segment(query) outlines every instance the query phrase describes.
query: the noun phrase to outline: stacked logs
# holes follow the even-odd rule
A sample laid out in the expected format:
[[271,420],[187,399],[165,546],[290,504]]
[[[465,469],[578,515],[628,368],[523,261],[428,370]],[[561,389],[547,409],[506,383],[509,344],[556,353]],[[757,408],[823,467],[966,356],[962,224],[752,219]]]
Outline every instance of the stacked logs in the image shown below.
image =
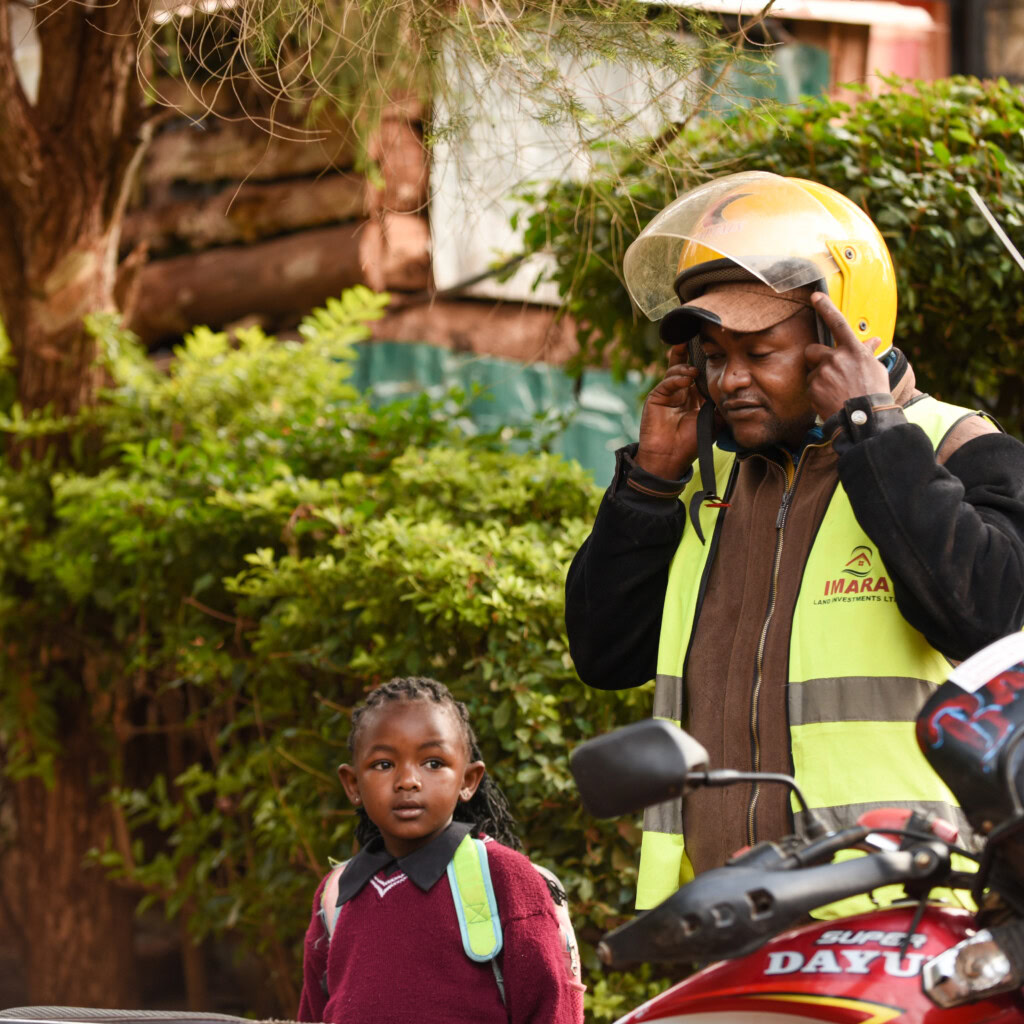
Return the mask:
[[428,212],[429,164],[419,106],[410,102],[390,108],[371,141],[368,155],[378,170],[372,177],[355,172],[355,141],[349,127],[328,118],[312,128],[278,123],[270,128],[244,117],[222,94],[197,98],[174,82],[162,82],[156,92],[170,110],[145,153],[135,198],[122,229],[120,299],[128,324],[151,348],[172,343],[196,324],[222,329],[240,321],[257,322],[278,333],[290,329],[313,307],[357,282],[392,293],[391,313],[373,326],[375,337],[407,341],[424,341],[458,350],[562,363],[576,351],[572,322],[558,319],[551,308],[433,295]]
[[345,127],[329,121],[310,129],[278,124],[269,129],[240,116],[228,121],[220,110],[198,118],[187,107],[187,96],[178,112],[165,120],[149,147],[142,164],[136,202],[127,215],[122,234],[122,304],[129,312],[128,323],[149,345],[172,340],[197,323],[220,327],[253,316],[274,329],[288,328],[314,305],[358,282],[380,290],[421,291],[429,287],[429,229],[426,216],[427,162],[418,119],[399,109],[384,121],[369,155],[379,163],[386,185],[376,188],[366,176],[353,172],[355,141]]

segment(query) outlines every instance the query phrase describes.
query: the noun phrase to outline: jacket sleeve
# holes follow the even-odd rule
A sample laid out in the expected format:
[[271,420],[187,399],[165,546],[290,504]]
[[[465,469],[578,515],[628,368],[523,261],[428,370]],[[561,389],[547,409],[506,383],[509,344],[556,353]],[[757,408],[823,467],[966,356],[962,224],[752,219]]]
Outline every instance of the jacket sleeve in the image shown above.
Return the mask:
[[326,878],[318,886],[314,899],[311,920],[307,930],[304,942],[303,969],[303,986],[296,1020],[304,1022],[323,1022],[327,998],[320,983],[327,969],[328,937],[318,912],[322,893]]
[[876,544],[893,576],[895,596],[902,615],[947,657],[961,661],[991,641],[1020,628],[1024,618],[1024,445],[1005,434],[993,433],[974,437],[939,464],[927,435],[899,413],[872,430],[870,420],[860,440],[847,434],[836,438],[839,475],[859,522]]
[[[617,452],[615,478],[604,496],[591,533],[574,557],[567,576],[565,618],[571,655],[582,682],[607,691],[638,686],[654,677],[662,611],[670,563],[684,531],[685,511],[676,496],[686,482],[660,481],[632,465],[635,444]],[[628,485],[630,477],[641,484],[642,491]]]

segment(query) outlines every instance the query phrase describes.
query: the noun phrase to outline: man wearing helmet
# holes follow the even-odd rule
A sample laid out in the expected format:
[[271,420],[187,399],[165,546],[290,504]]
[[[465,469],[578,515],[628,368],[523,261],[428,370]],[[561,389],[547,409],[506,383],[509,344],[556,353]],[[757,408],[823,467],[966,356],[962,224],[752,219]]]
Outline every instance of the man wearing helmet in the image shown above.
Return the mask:
[[[651,319],[660,319],[671,365],[645,404],[638,444],[623,449],[591,534],[574,559],[566,585],[566,621],[576,670],[588,685],[615,690],[656,680],[654,715],[683,723],[708,749],[713,766],[794,774],[817,813],[835,828],[850,824],[873,806],[912,806],[965,824],[953,797],[924,761],[914,740],[913,719],[950,664],[1024,623],[1024,447],[982,416],[923,395],[903,354],[892,346],[896,307],[895,279],[886,245],[871,220],[846,198],[816,183],[758,172],[730,176],[686,193],[656,217],[628,250],[623,270],[633,299]],[[784,787],[754,785],[705,790],[647,811],[637,901],[640,908],[656,905],[696,871],[720,865],[737,847],[792,832],[793,812]]]

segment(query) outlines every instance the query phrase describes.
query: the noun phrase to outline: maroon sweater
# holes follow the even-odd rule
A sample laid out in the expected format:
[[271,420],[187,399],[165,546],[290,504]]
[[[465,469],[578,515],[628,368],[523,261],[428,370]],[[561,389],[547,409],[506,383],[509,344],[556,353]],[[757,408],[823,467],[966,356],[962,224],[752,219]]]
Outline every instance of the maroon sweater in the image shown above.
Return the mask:
[[[331,943],[318,913],[325,879],[317,889],[304,949],[304,984],[297,1020],[343,1024],[421,1024],[426,1020],[452,1024],[581,1024],[582,996],[572,986],[566,974],[551,896],[543,880],[524,856],[492,840],[487,843],[488,862],[504,934],[500,961],[505,980],[507,1010],[502,1004],[491,964],[471,961],[464,951],[447,874],[424,892],[400,870],[379,872],[341,907]],[[320,980],[326,975],[329,997],[324,994]]]

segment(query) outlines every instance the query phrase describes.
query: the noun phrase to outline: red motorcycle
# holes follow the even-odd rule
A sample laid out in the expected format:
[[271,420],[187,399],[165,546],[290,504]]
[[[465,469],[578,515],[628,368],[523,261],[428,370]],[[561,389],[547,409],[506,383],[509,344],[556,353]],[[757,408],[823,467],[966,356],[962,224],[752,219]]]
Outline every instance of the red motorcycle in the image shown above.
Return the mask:
[[[983,843],[980,851],[957,848],[954,826],[901,809],[871,811],[854,827],[831,833],[808,812],[805,832],[743,850],[722,867],[702,874],[659,905],[606,935],[597,949],[601,960],[610,967],[627,967],[643,961],[710,965],[619,1019],[618,1024],[660,1021],[688,1024],[802,1024],[813,1021],[853,1024],[1006,1024],[1024,1019],[1024,634],[1000,640],[960,665],[928,701],[917,718],[917,740],[929,762],[951,789]],[[810,811],[794,779],[780,775],[707,770],[707,752],[686,733],[663,721],[643,721],[588,742],[575,750],[570,763],[586,808],[599,817],[613,817],[679,796],[696,787],[759,781],[788,784],[805,812]],[[902,884],[907,902],[845,918],[809,923],[809,913],[832,902],[894,884]],[[979,911],[958,910],[928,897],[938,888],[969,890]],[[977,872],[960,872],[951,864],[953,852],[977,863]],[[862,855],[835,859],[851,849]]]

